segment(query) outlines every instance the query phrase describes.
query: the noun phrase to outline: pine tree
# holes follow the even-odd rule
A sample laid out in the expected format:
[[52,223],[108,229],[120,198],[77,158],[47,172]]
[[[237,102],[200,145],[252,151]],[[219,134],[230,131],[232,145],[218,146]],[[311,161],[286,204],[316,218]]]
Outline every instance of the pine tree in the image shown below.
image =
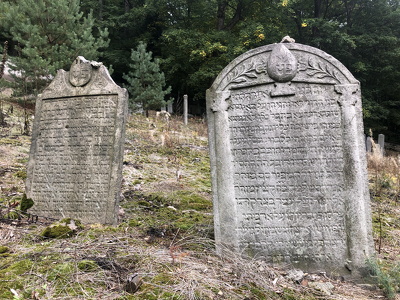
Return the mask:
[[93,61],[98,58],[98,49],[109,45],[107,29],[97,31],[98,39],[93,36],[94,19],[90,13],[85,17],[80,10],[80,0],[13,0],[11,1],[1,1],[0,5],[1,27],[4,35],[10,38],[15,46],[14,57],[10,57],[12,68],[18,75],[15,79],[20,86],[16,86],[23,94],[32,93],[36,94],[41,91],[55,74],[58,69],[69,69],[70,64],[79,54]]
[[138,104],[146,111],[153,109],[158,109],[167,104],[164,97],[171,91],[171,87],[167,87],[164,91],[165,84],[166,86],[164,73],[160,69],[159,60],[157,59],[152,60],[152,51],[146,51],[147,44],[140,42],[136,50],[131,49],[131,63],[129,64],[130,70],[128,74],[124,74],[123,78],[129,83],[125,86],[128,90],[130,94],[130,108],[133,109],[137,108]]

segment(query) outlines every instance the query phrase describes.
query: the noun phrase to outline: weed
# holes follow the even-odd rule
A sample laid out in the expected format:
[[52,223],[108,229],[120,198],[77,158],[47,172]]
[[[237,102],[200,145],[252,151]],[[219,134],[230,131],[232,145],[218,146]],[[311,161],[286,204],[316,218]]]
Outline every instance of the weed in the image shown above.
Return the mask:
[[380,263],[375,259],[367,259],[367,265],[370,271],[371,275],[375,277],[378,284],[382,289],[387,297],[390,299],[395,299],[397,292],[400,292],[400,263],[394,266],[385,268],[382,263]]

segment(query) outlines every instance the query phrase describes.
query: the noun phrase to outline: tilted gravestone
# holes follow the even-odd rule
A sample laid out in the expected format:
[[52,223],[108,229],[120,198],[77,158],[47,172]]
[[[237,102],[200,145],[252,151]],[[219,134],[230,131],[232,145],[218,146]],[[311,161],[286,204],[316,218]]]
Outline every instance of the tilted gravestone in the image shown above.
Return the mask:
[[214,207],[215,237],[218,251],[222,253],[226,248],[274,263],[288,264],[310,272],[321,271],[344,275],[358,275],[365,265],[365,261],[372,253],[372,235],[369,196],[367,181],[360,89],[359,83],[338,60],[318,49],[295,43],[279,43],[254,49],[236,58],[221,72],[207,93],[207,106]]
[[29,162],[27,172],[26,192],[28,197],[33,199],[35,204],[29,212],[55,218],[62,218],[66,217],[77,218],[87,223],[97,223],[112,224],[116,222],[122,175],[123,148],[128,96],[126,90],[121,88],[114,83],[105,67],[100,63],[88,61],[79,56],[72,64],[70,71],[59,70],[55,78],[39,97],[36,103],[36,107]]

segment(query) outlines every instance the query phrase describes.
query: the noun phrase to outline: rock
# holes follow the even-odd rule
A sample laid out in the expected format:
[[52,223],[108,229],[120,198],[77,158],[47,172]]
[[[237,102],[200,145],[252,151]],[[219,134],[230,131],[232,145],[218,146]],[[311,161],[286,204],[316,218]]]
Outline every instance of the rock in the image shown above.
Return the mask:
[[85,228],[84,227],[79,220],[75,220],[70,218],[67,218],[52,224],[44,229],[40,236],[42,236],[46,238],[66,238],[71,237],[76,235],[78,231],[79,231]]
[[376,285],[368,284],[358,284],[359,287],[365,290],[373,291],[377,290],[377,286]]
[[309,287],[314,288],[314,289],[319,291],[326,295],[332,295],[332,290],[334,289],[334,285],[332,283],[328,282],[309,282],[308,285]]
[[127,280],[124,287],[125,291],[132,294],[136,292],[139,289],[143,282],[142,283],[142,278],[138,275],[140,274],[134,273],[136,274],[130,274],[127,278]]
[[290,270],[286,276],[286,278],[298,283],[300,283],[304,277],[305,275],[303,271],[294,269],[292,270]]

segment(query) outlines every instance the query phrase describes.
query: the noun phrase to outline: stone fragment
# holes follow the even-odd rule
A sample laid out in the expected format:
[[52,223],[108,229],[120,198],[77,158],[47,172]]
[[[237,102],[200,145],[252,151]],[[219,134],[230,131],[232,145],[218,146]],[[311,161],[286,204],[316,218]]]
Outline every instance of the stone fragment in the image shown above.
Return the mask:
[[323,294],[328,296],[332,295],[332,292],[334,288],[334,286],[332,283],[328,282],[309,282],[308,286],[323,293]]
[[300,283],[304,277],[305,275],[303,271],[295,269],[291,269],[293,270],[289,270],[288,275],[287,273],[286,278],[295,282]]
[[135,273],[136,274],[130,274],[127,278],[124,289],[125,289],[125,291],[131,294],[135,293],[140,287],[141,286],[143,282],[141,277],[139,274]]

